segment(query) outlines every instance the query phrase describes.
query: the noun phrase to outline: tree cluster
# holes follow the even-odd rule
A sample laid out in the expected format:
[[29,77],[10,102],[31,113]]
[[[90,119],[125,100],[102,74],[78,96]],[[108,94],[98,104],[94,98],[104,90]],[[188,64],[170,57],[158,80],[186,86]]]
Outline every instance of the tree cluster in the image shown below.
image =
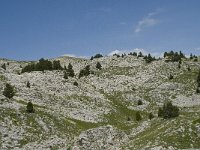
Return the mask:
[[91,57],[91,61],[92,60],[96,58],[100,58],[104,56],[100,54],[96,54],[96,55]]
[[127,55],[136,56],[137,56],[137,53],[135,52],[131,52]]
[[172,103],[173,102],[168,101],[170,102],[165,103],[162,108],[159,108],[158,113],[158,117],[163,117],[161,118],[167,119],[177,117],[179,116],[179,108],[177,106],[173,106]]
[[149,63],[155,60],[156,60],[156,58],[151,56],[151,54],[146,55],[148,56],[144,56],[144,58],[147,64],[148,63]]
[[84,69],[80,70],[79,77],[80,78],[84,76],[88,76],[90,73],[90,65],[87,65]]
[[168,61],[177,62],[181,61],[182,58],[185,58],[185,56],[180,50],[179,54],[178,52],[171,51],[169,52],[165,52],[164,54],[164,58],[168,58]]
[[120,55],[115,53],[115,54],[112,55],[115,56],[118,58],[120,57]]
[[198,62],[198,58],[195,54],[194,56],[191,52],[190,57],[191,61],[193,58],[195,62],[196,59]]
[[61,67],[60,62],[59,60],[55,60],[52,62],[47,59],[41,58],[38,63],[35,63],[29,64],[23,68],[21,72],[23,73],[26,72],[37,71],[52,70],[63,70],[62,65]]

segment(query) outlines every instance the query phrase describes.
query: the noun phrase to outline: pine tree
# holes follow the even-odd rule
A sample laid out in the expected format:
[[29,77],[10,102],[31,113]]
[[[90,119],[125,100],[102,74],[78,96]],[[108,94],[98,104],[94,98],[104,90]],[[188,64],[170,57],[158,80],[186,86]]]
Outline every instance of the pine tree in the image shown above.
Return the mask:
[[166,52],[164,52],[164,57],[163,55],[164,58],[168,56],[168,53]]
[[197,77],[197,83],[198,87],[200,87],[200,69]]
[[14,87],[8,83],[7,82],[5,89],[4,87],[3,95],[8,98],[12,98],[15,94],[14,89]]
[[191,52],[190,56],[190,59],[193,59],[193,54]]
[[174,78],[173,75],[170,74],[169,79],[172,80]]
[[179,70],[181,68],[181,64],[179,62],[178,66]]
[[90,70],[90,65],[88,65],[83,69],[81,70],[79,74],[79,78],[83,77],[84,76],[88,76],[89,75],[91,71]]
[[28,81],[26,85],[29,89],[30,87],[30,82]]
[[63,70],[62,66],[61,65],[59,60],[54,60],[52,66],[53,70]]
[[143,105],[142,100],[138,100],[138,105],[142,105],[142,103]]
[[171,102],[170,101],[166,103],[165,103],[162,108],[159,108],[158,113],[158,117],[163,117],[165,119],[177,117],[179,116],[179,110],[177,106],[173,106]]
[[5,63],[1,66],[5,71],[6,69],[6,64]]
[[64,79],[68,79],[68,75],[66,71],[64,71]]
[[101,70],[102,68],[101,64],[99,63],[101,62],[97,62],[96,67],[97,69]]
[[27,112],[30,113],[34,113],[34,111],[33,104],[29,101],[27,104]]
[[75,75],[73,68],[73,65],[72,67],[71,63],[69,63],[67,71],[68,72],[68,76],[72,77],[76,76]]
[[143,56],[142,52],[139,52],[138,57],[143,57]]

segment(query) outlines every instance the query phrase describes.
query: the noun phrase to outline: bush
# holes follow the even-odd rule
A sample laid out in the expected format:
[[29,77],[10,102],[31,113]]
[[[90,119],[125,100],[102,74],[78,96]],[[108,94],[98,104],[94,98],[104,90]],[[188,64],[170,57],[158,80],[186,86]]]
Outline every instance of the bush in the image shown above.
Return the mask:
[[154,118],[154,115],[151,113],[150,112],[148,117],[150,120]]
[[142,105],[143,104],[142,100],[138,100],[138,105]]
[[196,58],[195,57],[194,62],[198,62],[198,58]]
[[15,94],[14,89],[14,87],[8,83],[7,82],[5,89],[4,87],[3,95],[8,98],[12,98]]
[[142,118],[139,111],[137,111],[135,115],[136,115],[135,118],[136,116],[136,121],[138,121],[142,120]]
[[27,107],[27,112],[30,113],[34,113],[34,111],[33,104],[30,102],[28,102]]
[[72,84],[75,86],[78,86],[78,83],[76,81]]
[[163,117],[165,119],[177,117],[179,116],[179,110],[177,106],[173,106],[171,102],[170,101],[166,103],[165,103],[162,108],[159,108],[158,113],[158,117]]
[[151,54],[147,54],[149,55],[144,57],[144,58],[147,64],[148,63],[149,63],[157,59],[154,58],[156,57],[152,57]]

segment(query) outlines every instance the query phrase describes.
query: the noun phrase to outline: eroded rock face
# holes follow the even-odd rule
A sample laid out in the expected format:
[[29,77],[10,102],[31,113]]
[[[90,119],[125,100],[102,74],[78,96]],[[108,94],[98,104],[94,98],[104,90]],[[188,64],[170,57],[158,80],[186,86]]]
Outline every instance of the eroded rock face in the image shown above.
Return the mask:
[[92,129],[82,132],[76,140],[76,141],[72,149],[75,150],[95,150],[93,149],[100,150],[116,150],[120,149],[120,147],[124,142],[128,141],[128,136],[123,132],[111,126],[105,126],[101,127]]

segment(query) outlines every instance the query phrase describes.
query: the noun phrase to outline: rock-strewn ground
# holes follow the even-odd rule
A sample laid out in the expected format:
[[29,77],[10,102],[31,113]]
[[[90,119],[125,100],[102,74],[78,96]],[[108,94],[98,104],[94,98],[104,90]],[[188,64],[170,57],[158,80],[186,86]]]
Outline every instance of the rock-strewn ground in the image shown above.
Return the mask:
[[[0,65],[6,63],[6,70],[0,67],[0,149],[72,149],[76,150],[105,149],[185,149],[196,149],[200,148],[200,96],[196,93],[196,80],[200,64],[191,60],[184,60],[179,70],[178,63],[166,62],[163,60],[157,60],[147,65],[143,59],[132,56],[127,56],[118,58],[114,56],[91,60],[66,57],[55,58],[60,61],[63,66],[72,63],[76,74],[75,78],[63,79],[63,71],[46,71],[42,72],[38,71],[20,74],[22,68],[30,62],[22,62],[0,59]],[[166,120],[157,117],[157,110],[166,100],[170,100],[180,108],[180,116],[177,118]],[[12,99],[7,99],[2,93],[6,82],[15,86],[16,94]],[[78,72],[87,65],[90,65],[94,74],[78,79]],[[26,109],[26,105],[30,100],[34,105],[35,113],[31,114],[27,114]],[[135,119],[135,112],[139,110],[142,116],[142,120],[138,122]],[[95,67],[97,62],[101,63],[103,69],[98,71]],[[151,112],[155,115],[154,119],[149,120],[147,115]],[[171,73],[175,77],[171,80],[168,79]],[[25,87],[28,80],[30,83],[30,88]],[[137,104],[138,100],[143,101],[142,105]],[[78,82],[78,86],[72,85],[76,81]],[[190,65],[191,71],[187,70]]]

